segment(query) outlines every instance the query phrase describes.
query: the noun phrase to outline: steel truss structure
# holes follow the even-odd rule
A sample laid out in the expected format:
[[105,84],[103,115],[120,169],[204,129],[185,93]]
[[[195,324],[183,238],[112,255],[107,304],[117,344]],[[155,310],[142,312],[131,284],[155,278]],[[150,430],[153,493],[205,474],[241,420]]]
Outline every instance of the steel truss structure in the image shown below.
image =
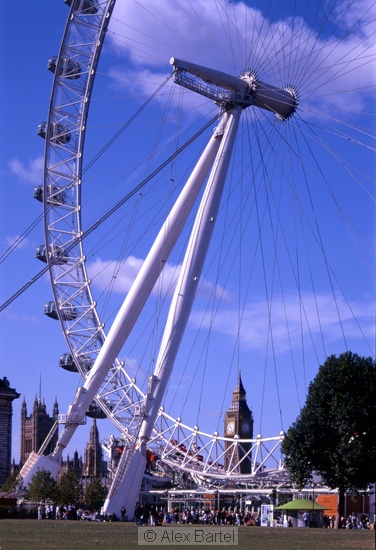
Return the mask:
[[[248,71],[239,77],[226,74],[175,58],[171,60],[175,83],[213,100],[218,105],[220,121],[187,186],[174,207],[166,224],[174,227],[167,243],[156,240],[140,274],[128,295],[113,325],[107,335],[97,311],[86,266],[84,240],[96,227],[83,227],[81,207],[81,189],[85,179],[83,160],[85,140],[93,88],[104,41],[116,0],[68,0],[70,9],[59,53],[48,62],[54,75],[48,120],[37,131],[45,140],[44,188],[35,190],[36,197],[43,202],[45,221],[45,248],[40,255],[48,263],[53,291],[53,301],[48,307],[49,316],[59,318],[73,360],[84,381],[67,413],[59,419],[65,426],[53,455],[49,457],[32,457],[22,472],[26,484],[37,467],[47,467],[54,472],[63,452],[77,427],[83,423],[87,409],[94,400],[119,431],[124,442],[124,450],[114,477],[106,506],[108,511],[119,511],[119,496],[132,479],[137,494],[146,463],[146,451],[153,452],[165,467],[188,473],[199,486],[225,488],[229,483],[257,487],[269,484],[276,486],[287,481],[280,450],[283,432],[274,437],[249,439],[221,437],[218,433],[209,434],[184,424],[180,418],[173,418],[161,406],[164,390],[168,381],[195,294],[193,282],[200,276],[200,271],[193,273],[192,265],[203,264],[210,237],[202,237],[194,226],[193,252],[185,258],[189,276],[180,278],[171,309],[174,324],[168,320],[156,369],[145,393],[128,373],[116,350],[122,347],[148,297],[145,287],[153,287],[163,267],[160,261],[161,248],[170,250],[212,166],[205,197],[210,199],[213,212],[210,216],[214,221],[218,210],[227,169],[241,113],[250,106],[273,112],[281,123],[293,117],[298,105],[298,92],[291,86],[281,89],[258,80],[254,72]],[[250,474],[240,474],[243,460],[251,464]],[[210,215],[202,205],[201,220]],[[131,508],[135,497],[131,494],[127,508]],[[179,335],[175,342],[172,336],[178,327]],[[189,298],[179,302],[182,295]]]
[[[80,206],[82,184],[84,179],[82,162],[91,96],[100,55],[115,1],[90,2],[78,0],[72,2],[59,54],[49,61],[49,68],[54,72],[54,76],[48,121],[42,126],[46,143],[43,193],[38,187],[36,193],[43,201],[45,216],[45,259],[49,263],[54,299],[51,307],[61,322],[75,365],[85,381],[107,337],[96,310],[85,265],[84,238],[92,229],[82,227]],[[239,466],[232,451],[243,443],[236,437],[231,441],[216,434],[211,435],[189,427],[165,413],[161,407],[150,441],[151,447],[156,447],[162,460],[170,467],[184,470],[210,484],[227,482],[228,478],[239,479]],[[89,404],[93,398],[119,430],[127,445],[131,446],[135,443],[142,419],[146,396],[127,373],[121,360],[116,358],[95,392],[86,400]],[[267,469],[282,470],[282,465],[278,450],[282,436],[264,439],[260,435],[252,442],[252,448],[241,460],[252,460],[252,477],[259,475]],[[80,412],[72,411],[60,416],[60,422],[74,429],[84,421],[85,405]],[[229,469],[225,471],[223,461],[225,440],[229,443],[228,453],[233,457],[229,462]],[[235,95],[227,92],[219,99],[222,106],[233,100]],[[176,82],[183,84],[183,73],[178,69],[175,76]],[[23,475],[31,474],[31,470],[24,467]],[[181,452],[182,444],[188,448],[186,453]],[[121,467],[116,478],[121,477]]]

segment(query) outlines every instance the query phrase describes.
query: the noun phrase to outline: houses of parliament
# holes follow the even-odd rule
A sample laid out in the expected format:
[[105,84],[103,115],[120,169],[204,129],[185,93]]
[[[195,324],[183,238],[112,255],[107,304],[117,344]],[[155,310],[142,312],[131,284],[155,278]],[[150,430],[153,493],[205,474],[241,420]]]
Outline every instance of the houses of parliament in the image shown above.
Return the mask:
[[[48,414],[46,405],[41,399],[36,397],[29,415],[25,398],[21,405],[20,446],[20,464],[16,466],[12,460],[12,429],[13,401],[19,398],[20,394],[10,386],[8,379],[4,377],[0,381],[0,488],[9,475],[21,469],[31,452],[39,452],[47,436],[55,425],[59,414],[58,404],[57,400],[53,403],[52,414]],[[93,418],[89,438],[83,459],[76,450],[72,458],[68,455],[61,465],[61,474],[72,469],[82,478],[102,477],[106,475],[106,464],[103,460],[103,453],[99,438],[99,434],[95,417]],[[56,445],[58,437],[57,428],[47,447],[43,450],[44,454],[50,454]]]
[[[16,466],[11,460],[12,444],[12,429],[13,401],[21,396],[11,385],[5,376],[0,382],[0,488],[9,475],[20,470],[27,460],[31,452],[42,452],[46,454],[52,453],[56,445],[58,438],[57,422],[59,413],[57,398],[53,403],[52,414],[48,414],[46,405],[40,397],[35,399],[29,415],[27,405],[24,397],[21,406],[20,446],[20,464]],[[73,469],[81,478],[105,477],[107,464],[103,459],[102,447],[99,441],[99,435],[95,416],[93,417],[89,440],[85,448],[84,458],[80,457],[76,451],[72,457],[67,456],[61,465],[60,474]],[[237,435],[248,440],[253,438],[253,415],[247,404],[244,386],[239,371],[237,383],[232,393],[232,401],[226,412],[224,420],[224,433],[228,438]],[[234,452],[224,455],[225,465],[229,459],[239,463],[239,473],[246,474],[251,473],[251,456],[246,460],[241,461],[243,457],[250,449],[251,443],[245,443],[235,452],[239,454],[234,457]],[[45,448],[41,448],[52,429],[54,433]]]

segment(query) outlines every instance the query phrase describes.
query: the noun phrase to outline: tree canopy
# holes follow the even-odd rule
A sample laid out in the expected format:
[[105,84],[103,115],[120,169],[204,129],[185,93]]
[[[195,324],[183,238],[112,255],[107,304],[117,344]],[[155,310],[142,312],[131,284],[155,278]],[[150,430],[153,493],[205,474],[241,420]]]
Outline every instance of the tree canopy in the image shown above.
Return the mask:
[[55,500],[56,496],[57,485],[55,479],[52,477],[50,472],[44,469],[40,469],[32,477],[31,481],[28,487],[28,497],[30,501],[40,502],[44,502],[48,500],[53,501]]
[[13,473],[8,476],[0,490],[5,492],[9,492],[13,491],[22,490],[22,477],[17,473]]
[[101,507],[106,496],[107,491],[105,487],[101,483],[100,479],[96,478],[92,478],[89,483],[86,487],[85,494],[85,502],[88,507],[93,510],[99,510]]
[[57,483],[57,493],[56,498],[61,504],[76,503],[81,503],[83,499],[83,490],[80,481],[79,477],[76,472],[72,470],[67,470],[59,479]]
[[306,402],[297,419],[290,428],[282,445],[282,451],[285,455],[285,465],[296,483],[301,487],[312,479],[312,472],[318,473],[330,488],[339,488],[341,502],[346,491],[365,490],[376,478],[376,365],[372,358],[365,358],[351,352],[346,352],[339,356],[331,355],[320,368],[317,375],[309,386]]

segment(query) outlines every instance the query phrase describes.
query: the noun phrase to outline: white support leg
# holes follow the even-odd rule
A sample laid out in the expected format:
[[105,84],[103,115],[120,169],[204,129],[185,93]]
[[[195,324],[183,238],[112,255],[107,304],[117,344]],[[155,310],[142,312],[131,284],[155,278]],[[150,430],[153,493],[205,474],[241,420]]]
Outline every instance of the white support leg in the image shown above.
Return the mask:
[[[116,317],[100,352],[83,386],[79,388],[73,401],[68,410],[67,417],[83,418],[100,387],[106,375],[116,359],[135,324],[182,230],[203,185],[216,156],[222,137],[222,133],[214,130],[214,133],[185,185],[165,222],[162,227]],[[51,459],[60,464],[61,456],[76,430],[78,423],[72,423],[68,422],[63,429]],[[32,465],[29,475],[29,479],[40,468],[38,460]]]
[[[190,313],[198,286],[204,262],[216,221],[231,155],[242,109],[235,108],[223,116],[224,135],[218,152],[197,214],[176,288],[172,300],[154,373],[149,380],[149,386],[146,398],[145,417],[141,425],[139,437],[139,450],[144,449],[151,436],[152,431],[178,351]],[[136,464],[126,470],[121,487],[130,493],[122,497],[135,508],[136,500],[132,502],[129,494],[135,495],[134,487],[140,487],[143,471],[138,470],[139,478],[136,478]]]
[[121,507],[124,506],[129,519],[132,519],[136,504],[138,499],[140,488],[146,465],[145,449],[138,449],[132,453],[132,456],[127,468],[127,477],[124,474],[116,490],[110,493],[106,500],[103,508],[104,514],[115,514],[119,518],[121,514]]
[[241,114],[241,108],[235,108],[224,114],[224,135],[203,196],[195,221],[178,281],[172,300],[163,336],[154,374],[150,381],[150,389],[147,394],[146,417],[141,426],[139,438],[142,445],[150,439],[152,431],[175,361],[188,320],[197,290],[207,252],[213,232],[218,213],[229,164]]

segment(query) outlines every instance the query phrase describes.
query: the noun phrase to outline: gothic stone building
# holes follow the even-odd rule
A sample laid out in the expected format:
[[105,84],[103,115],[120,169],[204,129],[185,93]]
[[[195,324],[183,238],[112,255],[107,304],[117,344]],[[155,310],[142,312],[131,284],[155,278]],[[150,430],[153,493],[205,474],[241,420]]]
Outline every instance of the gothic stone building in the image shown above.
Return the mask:
[[[56,399],[53,405],[52,417],[47,413],[45,403],[35,397],[32,412],[28,417],[25,398],[22,403],[21,412],[20,454],[20,468],[24,464],[31,452],[38,452],[47,436],[58,418],[59,411]],[[55,432],[44,452],[48,456],[54,449],[58,439],[58,429],[56,428]]]
[[16,392],[16,390],[10,387],[10,383],[6,377],[0,380],[0,488],[11,473],[12,434],[12,417],[13,409],[12,404],[13,400],[19,398],[20,394]]
[[85,452],[84,462],[82,476],[88,478],[93,478],[91,477],[100,478],[105,474],[104,470],[103,457],[103,453],[101,445],[99,441],[99,434],[98,429],[96,424],[96,420],[94,417],[90,432],[89,442],[86,447]]
[[62,461],[59,475],[61,476],[69,470],[73,470],[79,478],[101,478],[106,477],[106,471],[107,463],[103,459],[103,453],[99,438],[99,434],[95,417],[90,430],[89,440],[86,446],[84,460],[79,456],[76,450],[71,460],[68,454],[66,461]]

